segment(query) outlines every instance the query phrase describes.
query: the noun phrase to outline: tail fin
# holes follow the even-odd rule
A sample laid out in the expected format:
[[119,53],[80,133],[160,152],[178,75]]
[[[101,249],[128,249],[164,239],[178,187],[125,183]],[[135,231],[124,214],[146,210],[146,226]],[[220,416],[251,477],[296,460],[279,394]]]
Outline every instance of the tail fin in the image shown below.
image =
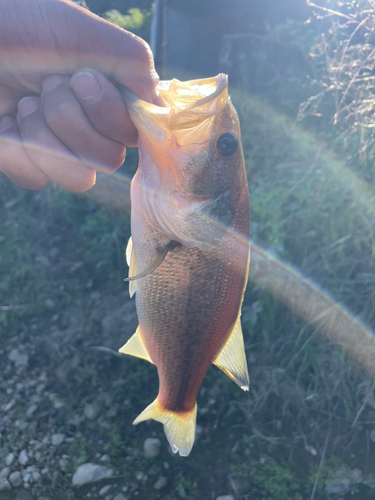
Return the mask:
[[180,452],[178,453],[182,456],[188,456],[193,446],[195,437],[195,425],[196,421],[197,405],[189,412],[180,413],[172,412],[163,408],[157,399],[152,403],[134,420],[133,425],[136,425],[141,422],[149,419],[153,419],[164,424],[164,429],[166,436],[174,453]]

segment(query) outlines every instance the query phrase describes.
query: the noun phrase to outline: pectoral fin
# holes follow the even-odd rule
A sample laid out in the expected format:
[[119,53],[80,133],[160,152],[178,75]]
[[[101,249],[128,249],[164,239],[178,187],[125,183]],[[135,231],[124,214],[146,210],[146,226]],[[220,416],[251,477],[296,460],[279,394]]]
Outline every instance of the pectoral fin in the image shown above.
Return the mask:
[[[162,262],[165,258],[169,250],[172,250],[178,243],[174,241],[170,241],[170,243],[163,248],[159,251],[158,251],[156,256],[149,266],[140,273],[136,275],[130,275],[129,271],[129,277],[123,281],[133,281],[147,276],[157,269]],[[134,252],[133,249],[132,256]],[[130,244],[130,239],[129,242]]]
[[222,349],[212,363],[220,369],[245,391],[249,391],[249,378],[242,331],[240,319],[240,313],[230,336]]
[[141,331],[139,326],[134,334],[126,343],[123,347],[119,349],[119,352],[125,354],[140,358],[153,363],[150,357],[143,340],[141,336]]
[[[129,281],[132,277],[136,275],[136,258],[135,251],[132,240],[132,237],[130,237],[128,243],[126,250],[126,260],[127,264],[129,267],[128,279],[124,281]],[[132,297],[136,291],[136,285],[134,281],[130,281],[129,286],[129,291],[130,297]]]

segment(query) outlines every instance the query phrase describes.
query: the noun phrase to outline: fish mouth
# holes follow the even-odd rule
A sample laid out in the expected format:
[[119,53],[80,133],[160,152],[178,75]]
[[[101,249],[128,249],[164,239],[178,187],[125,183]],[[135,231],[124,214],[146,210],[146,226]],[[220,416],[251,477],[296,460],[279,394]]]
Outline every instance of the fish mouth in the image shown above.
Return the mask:
[[193,128],[220,113],[228,102],[228,77],[224,74],[220,74],[214,77],[183,82],[175,79],[167,81],[161,81],[157,87],[162,107],[141,100],[126,88],[118,86],[127,106],[131,119],[140,134],[146,128],[149,135],[151,127],[156,133],[155,126],[161,131],[177,132]]

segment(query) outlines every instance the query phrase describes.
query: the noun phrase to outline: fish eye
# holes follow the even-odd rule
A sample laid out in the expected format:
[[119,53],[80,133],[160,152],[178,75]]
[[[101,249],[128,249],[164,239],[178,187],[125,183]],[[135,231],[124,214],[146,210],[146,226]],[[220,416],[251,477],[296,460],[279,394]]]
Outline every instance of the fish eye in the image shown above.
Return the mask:
[[232,156],[236,151],[238,146],[238,141],[236,136],[232,133],[227,132],[223,134],[217,139],[216,146],[218,152],[221,156],[228,157]]

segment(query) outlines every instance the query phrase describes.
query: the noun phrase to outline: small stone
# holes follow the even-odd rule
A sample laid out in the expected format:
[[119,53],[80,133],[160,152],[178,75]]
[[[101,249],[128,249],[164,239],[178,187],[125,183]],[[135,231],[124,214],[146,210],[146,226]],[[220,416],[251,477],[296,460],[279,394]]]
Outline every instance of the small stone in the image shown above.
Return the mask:
[[360,469],[356,468],[352,470],[351,473],[353,480],[358,483],[362,482],[362,471]]
[[155,483],[153,487],[155,488],[153,489],[159,490],[163,488],[167,483],[167,478],[164,476],[160,476],[158,480]]
[[112,485],[107,485],[103,487],[99,490],[99,493],[98,491],[99,496],[103,496],[106,495],[111,488]]
[[26,473],[25,475],[24,473],[23,479],[24,483],[28,483],[29,482],[31,478],[31,474],[30,473]]
[[35,482],[38,482],[41,478],[41,473],[37,471],[33,471],[35,472],[32,472],[32,477]]
[[127,500],[125,496],[121,493],[119,493],[119,494],[115,496],[113,500]]
[[8,359],[13,362],[16,368],[25,368],[28,364],[28,356],[26,353],[22,353],[17,349],[13,348],[10,352],[8,356]]
[[218,500],[234,500],[234,497],[231,495],[222,495],[224,496],[219,496],[215,499]]
[[31,404],[27,410],[26,413],[26,417],[28,418],[32,416],[34,414],[38,407],[36,404]]
[[65,472],[67,468],[68,464],[69,463],[67,459],[63,457],[59,461],[59,465],[62,471],[63,470]]
[[12,453],[10,453],[6,456],[5,461],[6,465],[8,466],[12,465],[15,459],[15,455]]
[[51,439],[52,445],[57,446],[61,445],[64,441],[65,439],[65,434],[58,433],[53,435]]
[[90,420],[95,420],[99,413],[100,413],[100,409],[99,405],[90,404],[86,404],[85,408],[84,409],[84,416]]
[[4,491],[12,489],[10,484],[6,478],[0,478],[0,491]]
[[86,463],[79,466],[73,476],[72,481],[72,486],[78,487],[90,483],[99,481],[103,479],[108,478],[113,476],[113,470],[103,466],[91,463]]
[[105,454],[101,456],[100,459],[101,462],[110,462],[110,457],[107,455]]
[[10,467],[6,467],[2,469],[0,473],[0,478],[8,478],[10,474],[11,470]]
[[10,473],[9,479],[10,483],[14,486],[12,487],[17,487],[21,485],[22,483],[22,477],[20,471],[16,471],[11,474]]
[[52,309],[55,305],[54,301],[51,299],[46,299],[45,302],[45,304],[47,307]]
[[182,484],[183,483],[180,483],[178,484],[176,489],[178,493],[181,498],[186,498],[186,496],[187,496],[184,488]]
[[113,495],[111,494],[109,495],[107,495],[104,500],[113,500]]
[[26,451],[25,449],[21,451],[18,457],[18,461],[21,465],[25,465],[28,461],[28,456]]
[[157,456],[159,454],[161,446],[161,442],[160,439],[156,438],[147,438],[144,442],[144,446],[143,444],[145,456],[147,458],[153,458]]
[[46,468],[48,467],[44,468],[41,470],[41,474],[44,475],[48,474],[48,468]]

